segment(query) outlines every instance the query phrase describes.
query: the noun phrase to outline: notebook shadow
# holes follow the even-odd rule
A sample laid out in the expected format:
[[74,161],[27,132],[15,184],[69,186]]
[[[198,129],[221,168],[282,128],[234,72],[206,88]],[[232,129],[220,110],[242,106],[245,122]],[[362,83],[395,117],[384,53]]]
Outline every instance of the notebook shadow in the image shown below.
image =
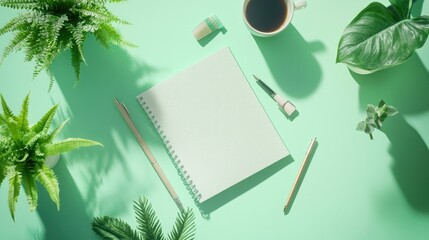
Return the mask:
[[209,219],[211,213],[221,207],[235,198],[246,192],[259,184],[285,167],[294,161],[291,155],[289,155],[266,168],[253,175],[233,186],[225,190],[219,194],[201,204],[198,204],[199,209],[201,212],[204,218]]
[[38,188],[43,191],[39,191],[39,204],[37,210],[40,218],[44,225],[45,229],[44,237],[40,239],[51,240],[55,240],[60,239],[64,240],[85,239],[95,239],[96,236],[91,229],[92,216],[89,216],[86,211],[87,207],[63,159],[61,159],[58,164],[53,168],[58,178],[60,189],[60,211],[57,211],[56,205],[51,200],[46,190],[42,189],[40,183]]
[[[87,208],[92,208],[95,203],[97,189],[103,182],[103,176],[108,174],[112,166],[119,166],[123,172],[122,176],[132,183],[132,179],[130,160],[125,158],[124,153],[118,148],[118,143],[126,147],[136,142],[112,100],[116,97],[125,102],[138,104],[135,97],[139,92],[138,80],[146,74],[150,74],[154,69],[146,64],[137,62],[122,48],[115,46],[106,49],[97,42],[94,37],[88,37],[85,41],[84,50],[87,66],[81,65],[80,80],[75,87],[75,77],[70,64],[70,52],[65,52],[58,56],[52,65],[51,70],[62,93],[67,103],[58,103],[62,106],[68,106],[68,110],[61,112],[63,119],[70,118],[69,124],[63,130],[64,135],[70,137],[80,137],[94,140],[103,144],[104,148],[96,150],[92,148],[84,151],[79,150],[72,153],[74,158],[72,164],[82,165],[82,174],[86,192],[82,193],[85,197]],[[112,199],[118,207],[118,212],[123,202],[129,202],[125,194],[119,194]],[[153,131],[148,127],[144,126],[148,132]],[[116,163],[115,159],[122,159]]]
[[401,114],[399,114],[387,120],[383,127],[383,131],[387,136],[391,143],[389,151],[394,160],[392,167],[392,172],[405,198],[412,208],[420,212],[427,214],[429,214],[429,149],[420,135],[404,118]]
[[313,55],[314,52],[324,50],[325,46],[320,42],[307,43],[297,30],[293,25],[289,25],[283,32],[276,36],[268,38],[264,38],[253,36],[273,76],[284,92],[293,97],[298,98],[306,97],[316,90],[321,80],[322,70],[320,64],[318,63]]

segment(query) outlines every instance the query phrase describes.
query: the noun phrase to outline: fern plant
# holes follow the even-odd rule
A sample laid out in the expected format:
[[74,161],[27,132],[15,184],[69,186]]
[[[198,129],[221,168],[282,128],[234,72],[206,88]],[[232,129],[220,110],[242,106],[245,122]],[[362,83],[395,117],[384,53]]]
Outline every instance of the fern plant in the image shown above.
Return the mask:
[[50,197],[59,210],[60,205],[58,180],[53,170],[46,165],[45,160],[48,156],[53,156],[82,147],[97,145],[103,145],[94,141],[78,138],[68,138],[54,143],[55,138],[67,122],[67,120],[60,124],[51,133],[49,130],[58,105],[53,106],[36,124],[30,126],[28,120],[29,94],[24,99],[19,115],[14,115],[2,95],[1,102],[3,112],[0,116],[0,186],[4,179],[9,181],[8,203],[12,219],[15,220],[14,212],[22,184],[31,211],[35,210],[37,206],[38,192],[35,182],[39,182],[47,191]]
[[76,77],[76,83],[80,78],[80,66],[82,62],[85,63],[83,48],[83,43],[88,34],[93,34],[100,43],[107,48],[109,44],[133,46],[133,45],[123,40],[118,31],[113,27],[112,23],[117,23],[128,24],[114,15],[105,7],[106,3],[115,2],[122,2],[126,0],[0,0],[0,6],[16,9],[22,9],[27,10],[11,20],[4,26],[0,29],[0,36],[10,32],[14,32],[14,36],[9,44],[4,50],[3,56],[1,62],[12,52],[16,52],[21,50],[25,50],[25,61],[35,60],[35,66],[33,74],[33,78],[37,76],[43,69],[49,71],[49,67],[55,58],[61,51],[71,49],[71,61]]
[[139,200],[134,202],[134,208],[138,225],[138,231],[132,229],[129,224],[120,219],[106,216],[102,217],[94,217],[92,224],[92,230],[104,239],[115,240],[123,239],[134,240],[190,240],[194,239],[195,229],[196,229],[194,221],[195,217],[193,213],[190,209],[178,213],[175,224],[172,230],[166,239],[164,236],[161,225],[152,206],[146,198],[139,198]]

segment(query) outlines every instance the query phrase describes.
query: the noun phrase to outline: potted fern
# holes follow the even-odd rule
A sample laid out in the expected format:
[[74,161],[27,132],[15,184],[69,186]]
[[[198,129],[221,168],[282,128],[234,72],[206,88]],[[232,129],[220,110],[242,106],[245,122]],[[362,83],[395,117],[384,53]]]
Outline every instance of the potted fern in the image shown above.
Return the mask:
[[37,206],[38,192],[35,182],[39,182],[47,191],[52,201],[56,204],[58,209],[60,205],[58,181],[54,172],[44,161],[47,157],[56,155],[82,147],[97,145],[103,145],[94,141],[78,138],[68,138],[54,143],[55,138],[65,125],[67,120],[60,124],[51,133],[49,130],[58,105],[53,106],[36,124],[30,126],[28,119],[29,95],[27,95],[24,100],[19,115],[14,115],[2,95],[1,102],[3,112],[0,116],[0,186],[3,180],[7,180],[9,185],[8,198],[8,204],[13,221],[15,219],[14,212],[22,184],[31,211],[35,210]]
[[123,239],[136,240],[193,240],[194,238],[196,228],[194,223],[195,217],[193,213],[190,209],[178,213],[175,224],[172,230],[166,238],[163,233],[161,225],[152,206],[146,198],[139,198],[139,200],[134,202],[134,208],[136,215],[137,225],[138,231],[132,229],[130,225],[124,221],[120,219],[106,216],[102,217],[95,217],[92,222],[92,228],[95,233],[104,239],[117,240]]
[[121,2],[126,0],[0,0],[0,6],[26,10],[0,28],[0,36],[10,32],[14,32],[14,36],[9,44],[4,50],[3,56],[0,63],[12,52],[23,50],[25,51],[25,60],[29,61],[34,60],[35,66],[33,74],[33,78],[37,76],[41,71],[47,70],[49,74],[49,67],[57,55],[64,50],[71,49],[71,61],[76,77],[76,81],[79,81],[80,71],[80,64],[85,62],[83,47],[83,43],[85,39],[89,34],[93,34],[100,43],[107,48],[111,44],[132,46],[133,45],[123,40],[118,31],[113,27],[112,23],[118,23],[126,24],[128,23],[114,16],[106,7],[106,3],[117,2]]

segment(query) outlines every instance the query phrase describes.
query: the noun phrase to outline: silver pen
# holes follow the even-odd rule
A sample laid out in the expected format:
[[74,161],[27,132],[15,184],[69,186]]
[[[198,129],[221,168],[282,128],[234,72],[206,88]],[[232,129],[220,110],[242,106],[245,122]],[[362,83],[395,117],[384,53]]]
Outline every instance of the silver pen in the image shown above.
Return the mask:
[[288,100],[283,99],[282,97],[277,94],[260,79],[257,76],[253,75],[256,81],[261,88],[275,101],[276,101],[281,111],[288,115],[289,116],[290,116],[295,112],[296,108],[292,103]]

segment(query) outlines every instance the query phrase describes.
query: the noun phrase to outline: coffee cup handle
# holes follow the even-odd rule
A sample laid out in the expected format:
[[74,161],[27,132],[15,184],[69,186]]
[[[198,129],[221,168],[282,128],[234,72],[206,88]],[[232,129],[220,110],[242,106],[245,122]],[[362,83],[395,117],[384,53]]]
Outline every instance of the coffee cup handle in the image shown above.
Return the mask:
[[296,0],[298,1],[294,1],[294,9],[297,10],[304,8],[308,5],[307,4],[306,0]]

